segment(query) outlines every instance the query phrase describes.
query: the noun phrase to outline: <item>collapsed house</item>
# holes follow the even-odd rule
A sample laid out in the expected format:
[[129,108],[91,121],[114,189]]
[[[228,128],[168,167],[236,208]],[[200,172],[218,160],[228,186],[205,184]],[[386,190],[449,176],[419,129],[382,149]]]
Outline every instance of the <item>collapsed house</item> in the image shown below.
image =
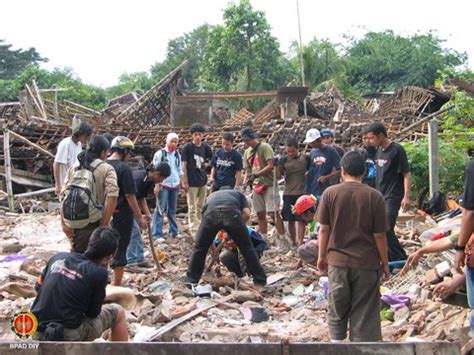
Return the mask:
[[[197,120],[207,125],[206,140],[214,149],[220,145],[223,131],[234,133],[239,148],[243,148],[239,133],[243,126],[252,125],[261,139],[271,144],[277,153],[282,153],[287,138],[296,137],[302,145],[307,129],[329,127],[335,130],[336,143],[347,148],[361,145],[361,129],[372,121],[383,121],[391,135],[411,141],[427,133],[427,123],[416,124],[422,117],[439,111],[450,96],[437,90],[406,87],[393,94],[373,97],[362,108],[343,97],[335,87],[321,93],[308,93],[306,88],[288,87],[273,91],[220,93],[191,93],[184,90],[182,77],[185,62],[167,75],[143,95],[132,92],[115,98],[100,112],[67,100],[59,101],[56,95],[61,88],[41,89],[34,83],[26,86],[17,102],[0,104],[0,121],[4,130],[3,142],[6,147],[0,157],[0,174],[5,178],[9,169],[16,203],[15,210],[34,210],[35,202],[28,190],[49,189],[52,185],[52,163],[56,147],[61,140],[71,134],[71,121],[76,114],[93,125],[94,132],[127,136],[134,141],[136,154],[148,162],[156,150],[164,145],[166,135],[172,131],[178,133],[181,144],[190,140],[189,125]],[[232,279],[206,279],[221,294],[235,297],[220,308],[217,303],[201,313],[202,306],[190,291],[176,285],[173,278],[186,270],[186,255],[192,247],[192,239],[188,238],[181,242],[164,246],[162,251],[166,274],[146,273],[127,273],[127,279],[133,290],[129,291],[125,301],[132,333],[138,340],[197,342],[203,341],[220,342],[230,341],[255,343],[288,340],[300,342],[329,340],[325,320],[325,300],[318,282],[319,275],[313,267],[297,271],[289,270],[295,255],[281,255],[270,249],[262,261],[270,274],[269,283],[274,288],[262,299],[243,281],[238,292],[232,289],[236,281]],[[7,271],[0,275],[5,306],[14,307],[35,295],[31,285],[47,259],[58,247],[67,249],[67,242],[61,232],[57,215],[50,213],[37,218],[33,215],[0,216],[0,230],[9,238],[0,246],[2,255],[21,253],[16,265],[6,264],[9,271],[18,267],[18,277]],[[441,262],[453,259],[449,254],[433,259],[407,276],[395,278],[388,286],[395,292],[417,292],[415,304],[407,314],[406,307],[394,314],[395,319],[384,322],[384,338],[391,341],[405,341],[421,333],[428,341],[460,339],[457,331],[467,323],[468,310],[431,300],[422,289],[410,290],[412,284],[423,285],[425,272]],[[419,246],[412,232],[414,226],[420,233],[437,225],[427,216],[408,216],[415,221],[409,230],[404,227],[405,221],[402,217],[397,229],[407,247]],[[240,308],[257,303],[265,307],[272,316],[268,323],[256,324],[240,317]],[[269,102],[254,113],[246,107],[234,112],[223,104],[227,99],[266,98]],[[0,320],[8,320],[10,309],[0,307]],[[185,216],[181,214],[178,219],[182,228],[186,230]],[[6,179],[1,179],[0,190],[6,190]],[[197,318],[186,323],[188,314],[196,314]],[[6,203],[5,196],[0,195],[0,203]],[[34,227],[23,227],[28,222]],[[3,264],[11,259],[2,259]]]

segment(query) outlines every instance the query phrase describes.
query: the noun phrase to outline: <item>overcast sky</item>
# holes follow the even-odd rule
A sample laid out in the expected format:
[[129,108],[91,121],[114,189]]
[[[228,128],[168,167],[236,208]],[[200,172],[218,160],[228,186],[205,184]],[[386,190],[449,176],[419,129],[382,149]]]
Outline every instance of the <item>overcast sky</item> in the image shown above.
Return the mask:
[[[147,71],[153,63],[164,60],[168,40],[190,31],[205,22],[212,25],[222,23],[222,12],[229,2],[225,0],[171,0],[167,1],[139,0],[128,1],[120,0],[12,0],[1,2],[0,37],[17,48],[35,47],[41,54],[50,60],[46,67],[50,69],[65,66],[72,67],[77,75],[85,82],[106,87],[116,84],[122,72]],[[299,0],[300,6],[303,44],[315,37],[341,43],[343,34],[361,36],[366,30],[377,31],[392,29],[403,36],[435,29],[440,37],[447,40],[445,45],[459,51],[469,53],[469,66],[474,69],[474,45],[472,25],[474,4],[472,0],[431,1],[411,0],[384,1],[378,0],[335,0],[331,1]],[[280,41],[282,51],[286,52],[291,42],[299,37],[296,12],[296,0],[251,0],[254,8],[265,12],[273,33]]]

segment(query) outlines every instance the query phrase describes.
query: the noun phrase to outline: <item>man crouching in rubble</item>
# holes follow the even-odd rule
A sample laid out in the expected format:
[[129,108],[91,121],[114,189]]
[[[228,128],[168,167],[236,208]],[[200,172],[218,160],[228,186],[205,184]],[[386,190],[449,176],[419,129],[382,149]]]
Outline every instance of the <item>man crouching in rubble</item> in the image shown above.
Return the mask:
[[240,251],[249,271],[252,275],[254,284],[265,286],[267,277],[264,270],[260,263],[257,253],[253,247],[245,221],[249,219],[251,212],[245,195],[238,191],[232,190],[220,190],[210,194],[202,210],[203,217],[196,236],[196,240],[187,273],[187,281],[193,284],[198,284],[204,269],[205,259],[208,251],[211,246],[216,235],[220,230],[224,230],[228,235],[236,244]]
[[59,253],[51,258],[38,280],[36,287],[38,293],[31,310],[39,320],[38,331],[34,336],[36,340],[53,341],[91,341],[100,337],[105,330],[111,328],[111,341],[128,341],[127,323],[124,310],[119,304],[109,304],[103,305],[108,277],[107,266],[113,258],[118,246],[119,233],[107,227],[99,227],[93,232],[84,254],[72,253]]

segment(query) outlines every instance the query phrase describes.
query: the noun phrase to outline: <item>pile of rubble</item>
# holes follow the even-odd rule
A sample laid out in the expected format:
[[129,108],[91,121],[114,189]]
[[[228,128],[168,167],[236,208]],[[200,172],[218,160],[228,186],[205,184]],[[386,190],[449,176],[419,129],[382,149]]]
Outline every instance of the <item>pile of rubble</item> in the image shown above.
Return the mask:
[[[263,289],[256,289],[248,278],[238,280],[222,267],[217,267],[204,275],[202,283],[211,285],[212,289],[205,286],[200,290],[190,290],[178,280],[185,274],[192,247],[192,238],[188,235],[185,215],[177,215],[183,238],[176,240],[169,238],[166,243],[156,246],[164,270],[160,272],[156,269],[126,268],[124,287],[108,286],[107,300],[121,303],[127,310],[130,336],[136,341],[227,342],[278,342],[285,338],[292,342],[329,341],[326,319],[327,293],[327,279],[320,276],[314,266],[306,265],[299,269],[294,269],[296,258],[294,250],[282,255],[278,252],[270,239],[268,248],[261,259],[268,275],[268,286]],[[55,252],[69,250],[68,241],[60,229],[59,216],[55,213],[17,215],[8,213],[0,216],[0,231],[3,237],[0,245],[0,338],[13,340],[13,334],[10,330],[10,318],[23,305],[30,306],[35,296],[33,285],[46,262]],[[461,330],[468,325],[469,309],[458,305],[445,303],[433,298],[429,281],[424,278],[427,270],[441,262],[452,261],[444,255],[430,257],[416,269],[403,276],[396,276],[380,288],[382,292],[397,300],[390,309],[387,304],[381,313],[383,329],[384,341],[430,341],[439,340],[458,341],[462,338]],[[396,231],[402,236],[402,244],[410,251],[420,243],[416,235],[434,227],[436,223],[427,216],[410,214],[400,216]],[[145,253],[149,262],[153,260],[149,251]],[[146,250],[150,249],[146,236]]]

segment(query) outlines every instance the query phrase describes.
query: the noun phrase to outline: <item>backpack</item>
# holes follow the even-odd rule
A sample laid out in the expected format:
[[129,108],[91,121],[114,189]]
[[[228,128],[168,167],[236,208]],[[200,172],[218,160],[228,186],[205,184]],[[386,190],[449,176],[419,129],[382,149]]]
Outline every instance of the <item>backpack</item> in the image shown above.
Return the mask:
[[[162,156],[161,157],[161,161],[159,162],[164,162],[169,164],[168,154],[167,153],[166,149],[161,149]],[[176,155],[177,159],[175,160],[176,162],[176,167],[179,168],[181,164],[181,157],[178,151],[176,149]]]
[[63,214],[64,224],[71,229],[80,229],[85,227],[89,224],[99,221],[102,217],[102,212],[103,206],[98,202],[96,185],[96,181],[93,172],[103,161],[96,159],[90,164],[90,169],[82,168],[75,168],[74,172],[66,188],[63,192],[61,202],[61,210]]
[[422,209],[430,215],[437,214],[444,212],[446,208],[446,196],[443,192],[438,191],[434,193],[432,197],[429,201],[424,203]]

